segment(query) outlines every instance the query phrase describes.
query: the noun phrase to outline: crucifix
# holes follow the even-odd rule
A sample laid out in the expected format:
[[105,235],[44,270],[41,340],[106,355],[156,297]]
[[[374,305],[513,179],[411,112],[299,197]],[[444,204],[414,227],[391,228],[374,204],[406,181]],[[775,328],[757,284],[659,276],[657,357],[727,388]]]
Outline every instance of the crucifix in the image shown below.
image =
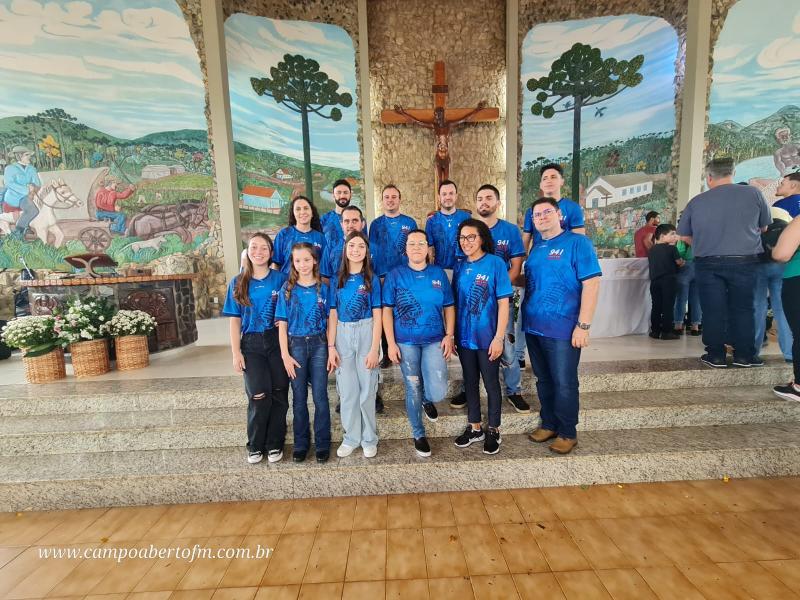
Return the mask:
[[381,113],[381,122],[385,124],[412,124],[433,130],[435,143],[434,162],[437,190],[439,182],[448,179],[450,162],[449,145],[451,129],[463,123],[491,122],[499,120],[499,109],[495,107],[486,107],[486,102],[480,102],[476,108],[447,108],[448,87],[446,80],[445,63],[437,60],[434,64],[434,82],[432,88],[434,99],[434,109],[409,108],[405,109],[397,104],[391,109],[384,109]]

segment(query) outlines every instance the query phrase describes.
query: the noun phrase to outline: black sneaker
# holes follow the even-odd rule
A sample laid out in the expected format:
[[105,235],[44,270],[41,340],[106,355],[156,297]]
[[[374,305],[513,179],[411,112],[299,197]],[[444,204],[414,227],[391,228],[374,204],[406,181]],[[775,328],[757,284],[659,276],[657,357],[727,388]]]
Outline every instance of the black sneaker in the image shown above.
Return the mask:
[[520,369],[525,369],[526,365],[526,362],[523,358],[522,360],[518,360],[518,362]]
[[484,443],[484,448],[483,452],[490,455],[497,454],[499,451],[501,442],[502,442],[500,431],[494,428],[488,428]]
[[377,414],[380,414],[384,412],[384,404],[381,396],[380,393],[376,393],[375,403],[376,411]]
[[319,463],[323,463],[327,462],[330,456],[330,454],[329,450],[325,450],[323,451],[316,451],[316,462]]
[[734,356],[732,365],[745,368],[764,366],[764,361],[758,356],[751,359],[745,359],[738,357]]
[[705,354],[700,357],[700,361],[710,367],[715,368],[727,368],[727,361],[723,358],[713,357],[708,354]]
[[432,422],[436,422],[438,419],[438,411],[433,403],[423,403],[422,405],[424,413],[427,419]]
[[507,395],[507,399],[512,406],[516,412],[523,414],[530,414],[530,405],[523,399],[521,395],[517,394],[512,394],[508,396]]
[[462,391],[450,400],[449,407],[458,409],[466,407],[467,402],[466,395],[464,391]]
[[460,448],[465,448],[471,445],[472,443],[484,440],[484,432],[482,428],[475,431],[469,423],[464,432],[454,440],[455,445]]
[[338,414],[340,414],[341,408],[341,404],[340,402],[336,404],[335,411]]
[[679,335],[673,332],[665,332],[661,334],[661,340],[676,340],[681,339],[681,335]]
[[773,392],[779,397],[786,400],[800,402],[800,388],[791,382],[786,385],[780,385],[773,387]]
[[652,331],[648,334],[650,338],[656,339],[660,339],[660,333]]
[[431,450],[430,446],[426,437],[422,437],[414,440],[414,446],[417,454],[422,457],[431,457]]
[[298,463],[306,461],[305,460],[307,455],[307,451],[294,451],[293,454],[293,461]]

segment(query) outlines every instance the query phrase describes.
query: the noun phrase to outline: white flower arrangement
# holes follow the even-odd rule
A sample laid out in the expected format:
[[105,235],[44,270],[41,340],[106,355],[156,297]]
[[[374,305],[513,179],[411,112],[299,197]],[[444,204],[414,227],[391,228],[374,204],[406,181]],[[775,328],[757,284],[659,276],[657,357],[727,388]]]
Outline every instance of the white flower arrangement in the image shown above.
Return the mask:
[[105,298],[100,297],[83,300],[76,298],[68,301],[66,308],[56,314],[54,329],[66,343],[72,343],[103,338],[108,336],[108,324],[117,309]]
[[55,320],[53,316],[26,316],[13,319],[2,329],[2,339],[8,346],[25,350],[25,355],[31,357],[45,354],[62,345],[63,343],[55,327]]
[[153,317],[144,311],[136,310],[119,310],[107,325],[107,330],[111,336],[148,335],[155,329],[157,322]]

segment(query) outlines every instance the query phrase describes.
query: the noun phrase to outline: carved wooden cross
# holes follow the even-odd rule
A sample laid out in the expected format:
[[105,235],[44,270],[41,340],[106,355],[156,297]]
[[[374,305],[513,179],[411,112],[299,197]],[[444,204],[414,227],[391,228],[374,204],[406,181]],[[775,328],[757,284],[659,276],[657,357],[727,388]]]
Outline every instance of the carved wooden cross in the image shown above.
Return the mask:
[[433,130],[435,137],[435,150],[434,163],[436,171],[436,187],[441,180],[449,179],[449,140],[451,128],[467,122],[490,122],[499,120],[499,109],[495,107],[486,107],[483,101],[475,108],[447,108],[448,87],[446,80],[445,63],[437,60],[434,65],[434,82],[432,88],[435,106],[431,109],[412,108],[406,109],[396,104],[393,109],[386,109],[381,111],[381,122],[385,124],[408,124],[417,125]]

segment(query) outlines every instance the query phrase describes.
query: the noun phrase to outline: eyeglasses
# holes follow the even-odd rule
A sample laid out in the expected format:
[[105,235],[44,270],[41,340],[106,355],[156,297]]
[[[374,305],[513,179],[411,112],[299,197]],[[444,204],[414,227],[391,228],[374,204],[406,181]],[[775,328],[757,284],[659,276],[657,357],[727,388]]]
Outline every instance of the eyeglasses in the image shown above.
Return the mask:
[[532,216],[533,216],[534,219],[541,219],[549,216],[557,212],[557,210],[553,208],[549,208],[544,210],[540,212],[533,212]]
[[473,242],[478,238],[478,234],[471,234],[467,235],[463,235],[459,236],[459,241],[472,243]]
[[414,242],[408,241],[406,244],[407,247],[412,248],[420,248],[428,246],[428,244],[426,241]]

